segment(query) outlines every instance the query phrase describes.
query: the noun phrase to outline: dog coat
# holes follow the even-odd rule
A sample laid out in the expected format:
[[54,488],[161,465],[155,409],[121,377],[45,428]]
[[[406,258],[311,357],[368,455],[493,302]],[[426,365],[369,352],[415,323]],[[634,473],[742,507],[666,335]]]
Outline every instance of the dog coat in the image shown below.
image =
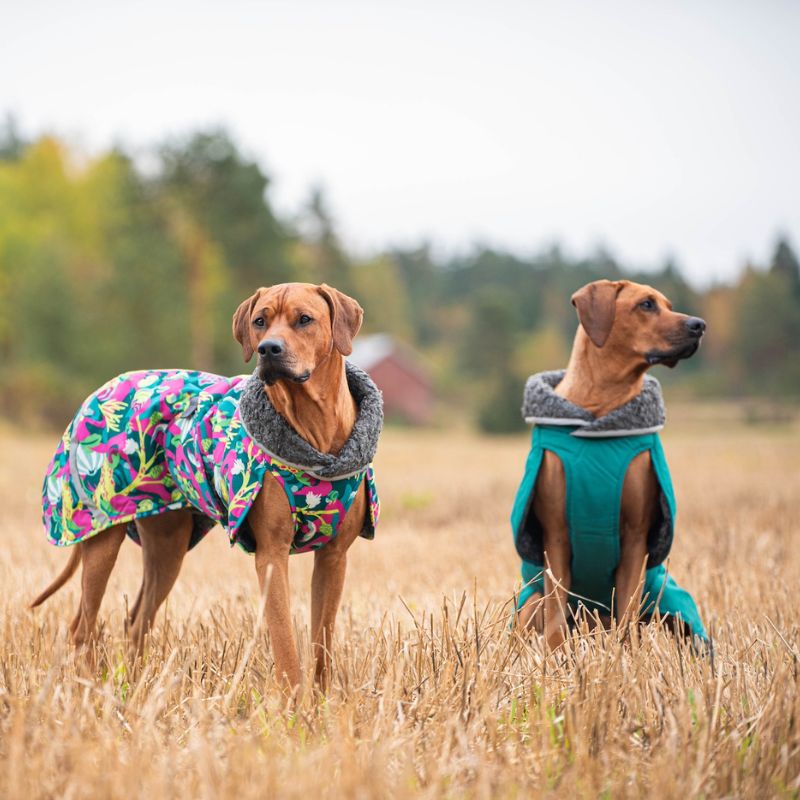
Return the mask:
[[534,424],[531,447],[511,515],[515,546],[522,560],[523,587],[519,599],[519,608],[536,592],[544,593],[543,533],[532,507],[536,479],[546,450],[556,454],[563,465],[566,483],[566,517],[572,554],[569,604],[610,614],[620,550],[620,511],[624,479],[632,458],[648,450],[661,494],[657,516],[648,534],[648,558],[642,597],[644,614],[649,616],[656,612],[682,621],[698,638],[707,639],[694,599],[669,576],[664,565],[673,541],[676,504],[668,467],[657,431],[663,427],[665,415],[659,382],[647,375],[642,393],[630,402],[599,419],[553,392],[563,377],[564,370],[531,376],[526,386],[523,414],[527,422]]
[[135,520],[172,510],[193,510],[192,547],[218,522],[225,528],[231,541],[252,554],[256,546],[246,518],[267,476],[275,478],[286,493],[294,524],[293,554],[317,549],[334,538],[363,481],[367,484],[368,508],[361,536],[372,539],[378,521],[379,502],[371,464],[382,423],[382,399],[379,391],[365,373],[348,363],[346,369],[348,385],[359,407],[355,428],[338,456],[320,453],[300,437],[273,408],[256,375],[228,378],[197,371],[169,370],[130,372],[110,380],[85,401],[67,429],[46,473],[43,490],[43,519],[49,541],[60,547],[80,542],[116,524],[127,524],[128,535],[138,541]]

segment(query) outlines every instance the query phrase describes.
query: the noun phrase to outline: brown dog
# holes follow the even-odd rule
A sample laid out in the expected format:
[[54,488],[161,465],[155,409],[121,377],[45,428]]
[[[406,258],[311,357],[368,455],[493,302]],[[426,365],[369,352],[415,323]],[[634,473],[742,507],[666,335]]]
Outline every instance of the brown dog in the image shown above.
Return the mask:
[[[361,326],[364,312],[355,300],[324,285],[288,284],[261,290],[240,305],[233,319],[233,335],[242,346],[245,362],[258,351],[260,373],[273,406],[303,438],[321,452],[338,452],[349,436],[356,419],[356,405],[350,393],[344,372],[344,357],[352,352],[352,341]],[[274,480],[263,486],[249,517],[256,542],[255,565],[262,593],[266,591],[266,617],[271,638],[277,672],[292,689],[300,684],[300,664],[292,628],[289,600],[288,557],[294,531],[284,492]],[[311,632],[316,655],[316,677],[325,686],[330,666],[330,645],[345,578],[347,550],[359,534],[366,509],[366,497],[363,485],[336,538],[316,552],[312,581]]]
[[[312,446],[323,453],[337,453],[348,439],[356,420],[357,407],[346,380],[344,356],[352,351],[352,341],[361,326],[363,311],[355,300],[328,286],[293,283],[260,289],[240,305],[233,317],[233,335],[241,345],[246,362],[258,351],[258,372],[274,409]],[[261,590],[265,596],[265,614],[272,643],[277,675],[290,691],[297,688],[301,680],[300,663],[292,629],[288,580],[288,556],[296,532],[286,493],[269,473],[249,512],[248,521],[255,544],[255,565]],[[135,520],[143,552],[143,582],[128,621],[132,647],[138,652],[161,604],[175,583],[192,534],[192,511],[182,509]],[[361,530],[366,510],[366,490],[363,482],[335,537],[315,553],[312,587],[311,622],[317,680],[326,683],[330,664],[329,648],[344,582],[347,551]],[[76,545],[65,571],[31,604],[36,607],[66,582],[82,560],[82,593],[79,609],[70,629],[75,645],[86,645],[93,638],[99,606],[125,534],[125,524],[117,524]]]
[[[600,418],[641,394],[646,371],[656,363],[671,366],[695,353],[705,329],[705,321],[673,311],[671,303],[663,294],[648,286],[625,281],[602,280],[588,284],[571,296],[580,322],[565,375],[554,392]],[[557,454],[545,450],[533,495],[533,511],[541,525],[546,562],[544,603],[540,592],[534,593],[520,610],[521,625],[532,625],[545,635],[545,640],[552,649],[562,644],[567,634],[567,596],[571,582],[570,568],[571,547],[565,511],[566,487],[564,468]],[[643,570],[648,553],[647,538],[658,504],[658,485],[648,450],[633,458],[625,474],[621,500],[620,533],[620,558],[615,574],[615,595],[618,621],[622,623],[638,616]]]

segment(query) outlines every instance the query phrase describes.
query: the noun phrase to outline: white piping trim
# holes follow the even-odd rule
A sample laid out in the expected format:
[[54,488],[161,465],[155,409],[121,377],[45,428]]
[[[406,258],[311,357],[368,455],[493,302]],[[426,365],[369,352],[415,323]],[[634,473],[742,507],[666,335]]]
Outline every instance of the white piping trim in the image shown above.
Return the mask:
[[610,438],[649,434],[657,432],[663,429],[664,424],[647,428],[623,430],[602,430],[598,431],[584,430],[575,431],[570,435],[580,438]]
[[525,422],[528,424],[540,424],[558,426],[587,426],[592,423],[582,419],[559,418],[537,417],[525,417]]

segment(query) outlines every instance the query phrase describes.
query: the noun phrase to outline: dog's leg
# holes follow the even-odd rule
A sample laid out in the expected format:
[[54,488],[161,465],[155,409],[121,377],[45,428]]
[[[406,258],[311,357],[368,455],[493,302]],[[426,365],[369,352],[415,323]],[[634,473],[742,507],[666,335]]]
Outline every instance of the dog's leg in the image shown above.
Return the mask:
[[151,630],[157,611],[171,590],[179,574],[183,559],[188,549],[192,530],[192,513],[186,510],[168,512],[139,520],[137,526],[142,547],[143,571],[142,584],[130,618],[130,639],[132,651],[137,654],[142,652],[145,636]]
[[265,604],[265,614],[270,635],[278,681],[292,693],[300,686],[301,678],[300,663],[293,631],[289,597],[288,570],[288,547],[285,552],[279,552],[275,549],[262,549],[256,551],[255,562],[262,598],[266,593]]
[[[533,510],[542,527],[545,562],[544,632],[546,643],[550,648],[555,649],[563,644],[568,634],[567,605],[568,592],[571,584],[571,551],[568,526],[566,520],[566,482],[563,465],[557,455],[545,450],[537,479],[534,495]],[[533,596],[528,602],[533,602]]]
[[543,595],[539,592],[534,592],[519,611],[519,622],[520,628],[524,631],[532,629],[541,635],[544,631],[544,616],[542,599]]
[[125,524],[114,526],[80,543],[82,550],[82,570],[81,581],[82,591],[79,610],[70,627],[74,644],[78,647],[83,647],[93,640],[98,612],[106,589],[108,580],[117,558],[120,548],[125,537]]
[[144,589],[144,578],[143,578],[133,606],[129,611],[125,624],[126,635],[130,635],[131,628],[134,621],[137,617],[142,604]]
[[331,651],[335,621],[342,595],[346,571],[347,551],[362,529],[366,507],[366,489],[364,484],[341,524],[336,538],[315,552],[315,561],[312,579],[311,616],[312,641],[315,653],[315,678],[323,691],[327,690],[330,681]]
[[315,677],[323,692],[327,689],[330,677],[331,658],[330,653],[332,643],[335,620],[343,590],[347,558],[346,551],[334,547],[335,540],[316,551],[312,581],[311,614],[312,642],[315,658]]
[[71,622],[69,628],[70,635],[74,643],[77,629],[81,622],[82,614],[80,603],[79,604],[76,613]]
[[648,533],[656,512],[658,497],[658,483],[652,465],[649,451],[644,451],[632,460],[625,477],[622,495],[620,519],[620,560],[615,575],[615,594],[616,616],[619,626],[639,618],[645,566],[648,553],[647,546]]
[[290,608],[288,574],[288,562],[291,545],[294,535],[294,524],[286,496],[281,486],[273,479],[264,484],[248,515],[251,530],[256,543],[255,564],[262,596],[265,602],[264,610],[271,641],[277,678],[280,684],[292,694],[300,687],[301,679],[300,663],[294,635]]

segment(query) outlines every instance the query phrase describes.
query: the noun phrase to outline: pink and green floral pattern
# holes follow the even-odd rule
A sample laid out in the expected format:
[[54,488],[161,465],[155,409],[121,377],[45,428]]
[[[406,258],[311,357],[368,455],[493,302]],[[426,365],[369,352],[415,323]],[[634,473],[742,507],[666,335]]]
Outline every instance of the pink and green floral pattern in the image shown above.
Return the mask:
[[232,542],[253,553],[255,546],[245,518],[269,473],[283,486],[296,527],[292,553],[317,549],[333,538],[365,479],[370,510],[361,535],[372,539],[379,514],[379,503],[371,465],[353,475],[327,480],[282,462],[248,435],[239,416],[239,400],[247,375],[228,378],[196,371],[164,370],[126,373],[110,381],[86,400],[65,433],[47,472],[43,489],[43,518],[49,541],[62,547],[84,540],[116,524],[127,523],[129,536],[138,540],[133,520],[185,507],[196,512],[192,546],[217,522],[224,526]]

